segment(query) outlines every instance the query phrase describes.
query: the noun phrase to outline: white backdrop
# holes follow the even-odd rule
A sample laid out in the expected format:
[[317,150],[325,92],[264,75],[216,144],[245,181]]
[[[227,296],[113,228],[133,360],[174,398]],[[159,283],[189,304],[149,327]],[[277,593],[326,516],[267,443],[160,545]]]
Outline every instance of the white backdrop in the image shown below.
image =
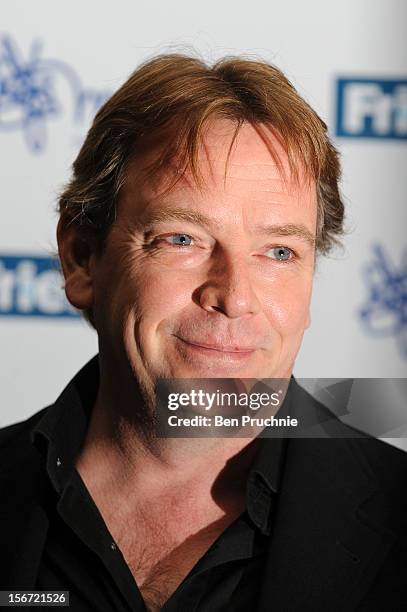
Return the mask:
[[[405,30],[407,7],[405,0],[276,1],[264,0],[193,3],[187,0],[153,3],[119,0],[114,3],[92,0],[71,2],[2,0],[0,24],[0,183],[1,205],[0,240],[0,426],[21,420],[53,401],[74,373],[97,351],[97,336],[82,320],[72,317],[63,301],[59,283],[47,260],[55,249],[56,199],[94,112],[106,95],[116,89],[142,60],[168,50],[188,51],[193,48],[210,61],[226,54],[249,54],[271,61],[281,68],[327,123],[343,158],[343,187],[348,215],[345,249],[319,264],[314,287],[311,328],[307,332],[294,372],[299,377],[405,377],[407,368],[407,253],[406,226],[407,48]],[[345,79],[341,103],[337,95],[339,78]]]

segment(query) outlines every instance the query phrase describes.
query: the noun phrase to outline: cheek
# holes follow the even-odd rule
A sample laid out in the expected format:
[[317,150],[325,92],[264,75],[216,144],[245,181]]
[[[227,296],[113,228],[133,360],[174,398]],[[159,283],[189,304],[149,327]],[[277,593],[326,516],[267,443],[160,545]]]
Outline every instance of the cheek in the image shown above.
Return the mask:
[[99,298],[103,303],[103,298],[110,303],[111,314],[117,316],[124,311],[141,312],[150,316],[183,302],[187,293],[185,276],[174,270],[162,267],[151,262],[136,250],[128,248],[126,243],[115,251],[114,257],[110,257],[107,268],[102,272],[100,285]]
[[173,271],[166,270],[165,273],[154,266],[145,266],[143,270],[127,277],[123,291],[126,291],[127,309],[126,320],[129,339],[135,336],[140,350],[146,360],[159,351],[158,338],[171,332],[171,326],[173,322],[179,319],[180,313],[186,309],[191,302],[191,296],[193,292],[193,284],[189,283],[185,276]]
[[134,334],[140,355],[145,363],[152,369],[164,358],[166,343],[172,332],[175,324],[180,318],[180,312],[186,311],[191,301],[192,288],[186,284],[185,279],[181,279],[175,274],[166,274],[161,273],[151,276],[147,273],[137,281],[137,298],[133,303],[133,311],[127,327],[129,341],[132,342],[132,335]]
[[144,274],[137,282],[136,298],[137,306],[143,310],[143,314],[151,319],[162,320],[165,316],[163,313],[169,314],[178,311],[191,301],[192,288],[185,278],[180,278],[177,274],[160,272],[156,274]]
[[303,331],[307,322],[312,284],[311,279],[288,278],[288,277],[277,283],[268,291],[264,293],[264,311],[271,326],[277,331],[284,335],[288,335]]

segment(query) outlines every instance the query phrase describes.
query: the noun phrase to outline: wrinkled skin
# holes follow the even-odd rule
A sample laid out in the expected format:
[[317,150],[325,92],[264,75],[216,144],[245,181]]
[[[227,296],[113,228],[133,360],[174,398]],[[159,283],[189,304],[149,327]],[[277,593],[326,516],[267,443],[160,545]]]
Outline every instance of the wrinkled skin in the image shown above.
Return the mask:
[[[164,193],[169,173],[153,183],[141,180],[141,171],[148,158],[134,160],[129,168],[127,181],[121,192],[116,221],[111,229],[103,256],[80,259],[73,256],[74,232],[59,230],[59,247],[65,275],[67,298],[78,308],[92,307],[99,338],[102,377],[101,394],[124,402],[134,394],[134,386],[138,385],[146,397],[151,397],[157,377],[183,378],[194,377],[289,378],[305,331],[310,322],[309,310],[315,261],[316,197],[314,182],[303,179],[299,184],[289,180],[287,157],[275,138],[271,138],[287,173],[284,181],[266,145],[252,126],[244,124],[239,133],[227,165],[226,161],[234,125],[224,119],[211,122],[199,152],[200,169],[204,180],[204,188],[199,190],[189,171],[169,193]],[[149,225],[150,214],[175,208],[200,213],[211,219],[215,227],[206,227],[190,220],[166,220]],[[287,231],[269,234],[253,229],[258,225],[283,225],[300,226],[300,234],[286,235]],[[186,340],[230,348],[230,352],[192,347]],[[250,353],[231,353],[236,347],[252,349]]]

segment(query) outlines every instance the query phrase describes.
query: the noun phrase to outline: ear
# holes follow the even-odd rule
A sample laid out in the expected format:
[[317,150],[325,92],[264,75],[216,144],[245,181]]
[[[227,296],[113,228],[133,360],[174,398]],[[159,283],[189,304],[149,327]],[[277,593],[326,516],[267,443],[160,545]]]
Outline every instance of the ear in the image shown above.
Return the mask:
[[91,308],[93,304],[94,293],[93,288],[93,277],[92,272],[94,268],[94,263],[95,257],[92,251],[90,241],[86,241],[78,232],[78,228],[63,215],[59,219],[57,230],[57,239],[59,255],[62,269],[65,281],[65,290],[68,301],[75,307],[82,310]]

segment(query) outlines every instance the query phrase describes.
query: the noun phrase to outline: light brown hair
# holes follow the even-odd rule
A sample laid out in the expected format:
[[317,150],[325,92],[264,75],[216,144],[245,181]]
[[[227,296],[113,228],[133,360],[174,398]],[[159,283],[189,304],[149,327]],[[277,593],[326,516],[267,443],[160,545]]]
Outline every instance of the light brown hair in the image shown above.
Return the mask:
[[[126,171],[131,160],[151,148],[153,143],[160,143],[160,152],[148,170],[151,175],[166,168],[175,157],[182,170],[177,173],[178,180],[189,167],[198,184],[200,179],[197,157],[198,149],[207,121],[216,117],[233,120],[236,124],[235,138],[243,121],[252,124],[263,139],[268,140],[264,126],[272,131],[286,151],[293,176],[297,176],[301,166],[317,184],[317,218],[316,249],[318,253],[327,254],[343,232],[344,208],[338,186],[340,171],[339,157],[327,134],[327,126],[299,94],[281,71],[269,63],[236,57],[227,57],[210,66],[200,59],[175,53],[158,56],[140,66],[98,111],[81,149],[73,165],[72,178],[60,196],[57,209],[66,223],[74,223],[83,239],[90,242],[100,254],[103,250],[107,235],[115,217],[120,191],[126,179]],[[271,155],[275,154],[270,144]]]

